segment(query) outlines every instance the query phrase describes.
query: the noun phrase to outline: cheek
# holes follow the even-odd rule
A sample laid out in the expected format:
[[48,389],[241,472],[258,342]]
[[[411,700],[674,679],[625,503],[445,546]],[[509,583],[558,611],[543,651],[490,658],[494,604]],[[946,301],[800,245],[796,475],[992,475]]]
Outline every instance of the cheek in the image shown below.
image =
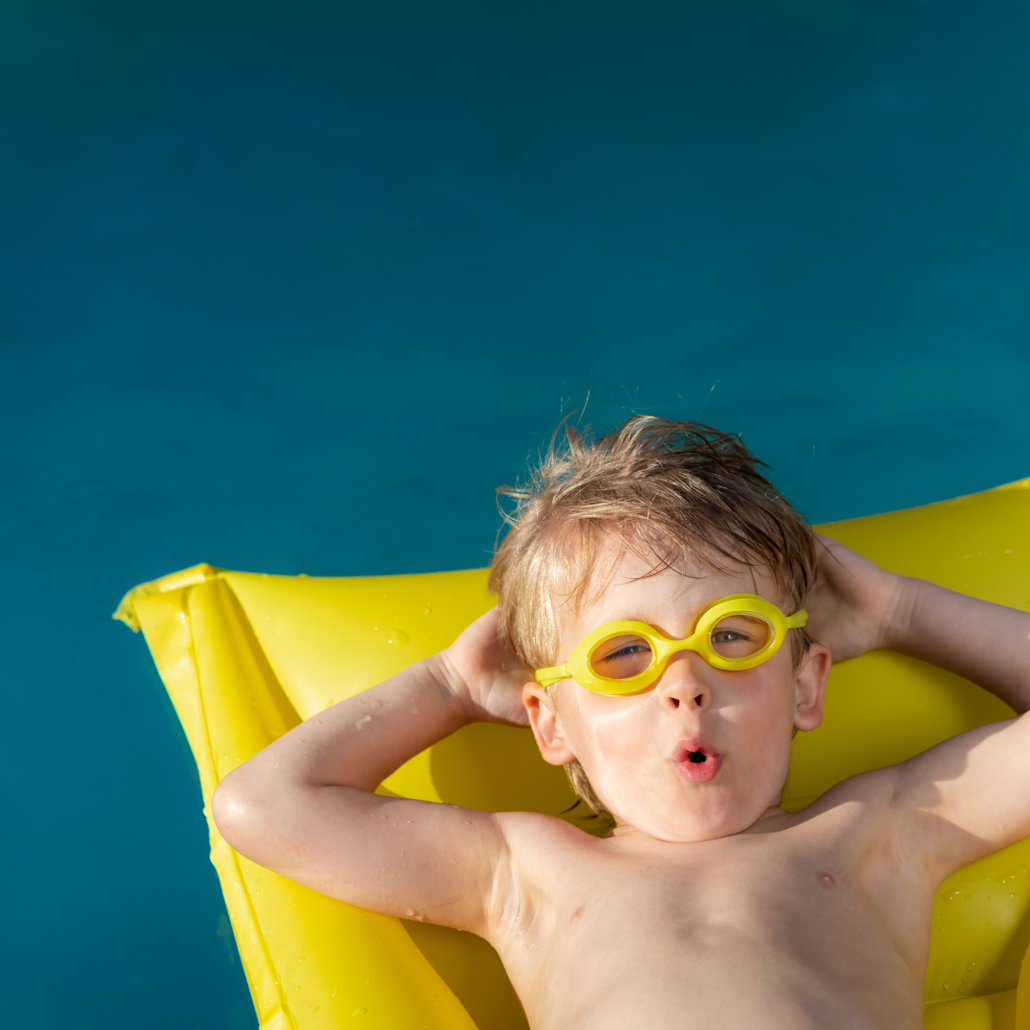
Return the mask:
[[655,734],[648,732],[650,725],[649,712],[654,706],[648,697],[611,697],[592,694],[582,690],[581,696],[569,699],[564,708],[560,708],[566,740],[584,767],[595,764],[602,755],[605,765],[618,765],[621,760],[633,760],[646,751]]
[[723,680],[716,692],[715,706],[727,721],[735,725],[742,732],[757,734],[759,738],[777,739],[783,726],[789,736],[794,717],[795,697],[794,684],[789,656],[781,652],[766,664],[755,669],[733,675],[741,679]]
[[727,714],[736,731],[738,747],[742,747],[738,757],[745,757],[752,769],[764,768],[778,775],[780,766],[785,766],[789,761],[794,715],[794,695],[792,686],[780,677],[774,677],[756,687],[749,699]]

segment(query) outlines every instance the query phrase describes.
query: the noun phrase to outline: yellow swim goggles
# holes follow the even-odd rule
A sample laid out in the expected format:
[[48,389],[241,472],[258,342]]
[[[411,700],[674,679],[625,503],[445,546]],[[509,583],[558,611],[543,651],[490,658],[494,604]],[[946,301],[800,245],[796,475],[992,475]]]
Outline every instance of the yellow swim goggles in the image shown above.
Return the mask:
[[575,647],[565,665],[540,669],[535,672],[535,680],[544,688],[570,676],[582,687],[601,694],[620,695],[640,692],[652,686],[662,674],[672,656],[683,651],[694,651],[712,666],[722,670],[746,670],[765,662],[779,650],[789,629],[804,627],[808,613],[803,609],[788,617],[778,607],[756,595],[738,594],[719,599],[703,611],[691,636],[681,640],[669,639],[647,624],[634,621],[617,621],[604,624],[587,634]]

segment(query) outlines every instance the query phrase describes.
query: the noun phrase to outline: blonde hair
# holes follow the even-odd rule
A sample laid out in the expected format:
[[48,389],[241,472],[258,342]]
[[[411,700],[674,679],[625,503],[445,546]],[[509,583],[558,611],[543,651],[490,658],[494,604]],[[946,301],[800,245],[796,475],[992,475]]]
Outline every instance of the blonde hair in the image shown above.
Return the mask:
[[[559,608],[571,603],[578,608],[590,583],[602,590],[623,552],[629,549],[651,564],[653,575],[686,559],[720,572],[742,566],[767,569],[788,615],[801,608],[815,577],[814,537],[808,524],[758,471],[760,464],[735,436],[698,423],[670,421],[649,416],[634,416],[600,439],[566,425],[563,441],[557,432],[541,464],[524,486],[498,487],[498,496],[515,500],[514,511],[505,512],[507,532],[497,548],[491,565],[489,585],[498,598],[500,619],[511,648],[533,670],[558,663]],[[595,813],[606,814],[577,760],[565,767],[574,791]],[[795,664],[800,662],[811,640],[803,630],[790,635]]]

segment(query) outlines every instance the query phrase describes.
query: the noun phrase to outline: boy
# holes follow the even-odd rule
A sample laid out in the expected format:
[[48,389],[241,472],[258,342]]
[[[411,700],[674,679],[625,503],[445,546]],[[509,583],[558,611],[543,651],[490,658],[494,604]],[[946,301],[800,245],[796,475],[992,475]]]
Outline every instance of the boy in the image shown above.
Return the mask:
[[[793,732],[818,727],[829,663],[883,647],[923,658],[976,681],[1022,713],[1030,706],[1030,616],[884,572],[831,540],[819,540],[761,476],[740,442],[707,427],[636,417],[593,444],[570,432],[567,448],[551,452],[529,488],[510,491],[519,504],[491,569],[499,607],[475,622],[446,650],[299,726],[225,778],[214,796],[214,817],[227,842],[253,860],[325,894],[374,910],[474,931],[497,949],[534,1030],[718,1028],[920,1028],[933,893],[950,872],[1030,834],[1030,723],[1023,717],[964,733],[904,763],[845,780],[796,815],[778,808]],[[531,726],[545,761],[565,766],[579,795],[614,821],[612,833],[599,840],[556,818],[530,813],[489,814],[370,793],[386,776],[415,754],[473,719]]]

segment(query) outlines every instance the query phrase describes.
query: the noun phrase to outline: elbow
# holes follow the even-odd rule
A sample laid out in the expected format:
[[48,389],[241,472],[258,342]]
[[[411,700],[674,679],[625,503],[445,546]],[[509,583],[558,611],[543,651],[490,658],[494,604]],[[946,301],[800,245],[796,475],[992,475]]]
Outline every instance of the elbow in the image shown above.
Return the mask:
[[235,850],[246,855],[252,850],[252,842],[258,838],[264,818],[262,806],[252,787],[241,777],[231,773],[216,786],[211,803],[211,816],[221,836]]

